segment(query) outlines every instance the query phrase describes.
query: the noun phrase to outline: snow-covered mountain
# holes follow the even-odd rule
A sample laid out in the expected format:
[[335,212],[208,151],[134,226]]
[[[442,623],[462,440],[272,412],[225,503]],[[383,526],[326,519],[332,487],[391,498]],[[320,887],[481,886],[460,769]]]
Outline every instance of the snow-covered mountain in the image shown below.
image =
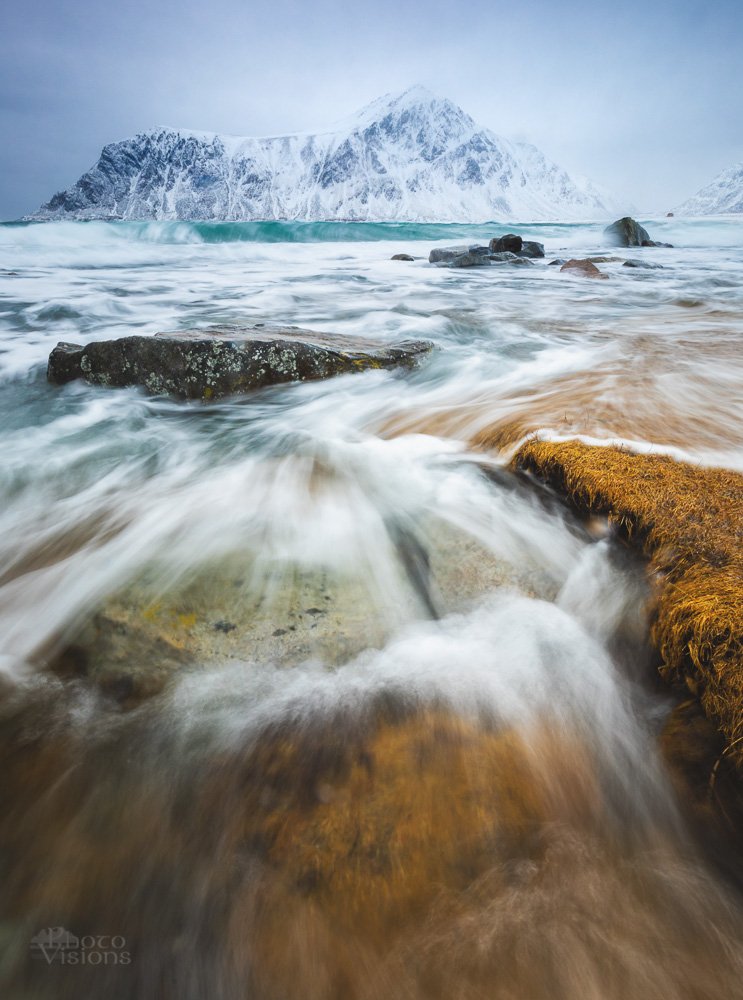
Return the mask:
[[97,163],[68,190],[57,194],[32,217],[37,219],[88,218],[220,220],[336,220],[469,222],[601,219],[626,208],[584,179],[574,178],[531,145],[509,141],[479,126],[457,106],[417,86],[401,94],[383,96],[329,132],[250,138],[160,128],[105,146]]
[[678,215],[711,215],[737,213],[743,213],[743,161],[723,171],[708,185],[699,191],[675,210]]

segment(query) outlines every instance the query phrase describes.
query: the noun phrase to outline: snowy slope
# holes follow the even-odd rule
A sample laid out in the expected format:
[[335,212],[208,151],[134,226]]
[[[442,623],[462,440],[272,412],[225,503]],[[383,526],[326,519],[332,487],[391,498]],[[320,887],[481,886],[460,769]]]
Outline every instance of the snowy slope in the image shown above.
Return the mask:
[[676,209],[676,213],[680,215],[711,215],[735,213],[743,213],[743,161],[722,172],[707,186],[702,189]]
[[32,217],[41,219],[88,218],[221,220],[333,220],[477,222],[495,220],[565,220],[600,219],[624,209],[583,179],[574,179],[534,147],[504,139],[479,126],[460,108],[418,86],[401,94],[382,97],[331,131],[256,138],[243,138],[160,128],[105,147],[97,164],[70,189],[56,195]]

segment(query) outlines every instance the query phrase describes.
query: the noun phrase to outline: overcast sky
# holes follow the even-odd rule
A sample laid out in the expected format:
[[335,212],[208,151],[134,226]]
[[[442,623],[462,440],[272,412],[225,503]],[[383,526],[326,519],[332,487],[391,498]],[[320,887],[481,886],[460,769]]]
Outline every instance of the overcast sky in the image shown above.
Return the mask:
[[531,141],[557,162],[632,200],[641,212],[665,211],[707,184],[717,172],[743,159],[743,0],[454,0],[258,0],[117,0],[5,0],[0,18],[0,219],[11,219],[33,210],[93,165],[104,143],[159,125],[250,135],[312,129],[346,116],[378,96],[419,83],[459,104],[481,124],[503,135]]

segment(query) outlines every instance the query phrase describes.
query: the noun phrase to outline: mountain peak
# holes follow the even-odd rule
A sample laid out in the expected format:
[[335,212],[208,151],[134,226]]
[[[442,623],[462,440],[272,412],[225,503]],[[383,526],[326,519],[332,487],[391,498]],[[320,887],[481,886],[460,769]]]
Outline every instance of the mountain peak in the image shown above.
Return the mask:
[[459,119],[472,127],[475,123],[463,110],[448,99],[434,93],[423,85],[414,85],[402,91],[387,93],[367,104],[348,120],[369,123],[380,120],[389,115],[399,116],[405,113],[417,112],[428,117],[443,116],[453,119]]
[[259,219],[477,222],[604,218],[617,208],[593,187],[577,182],[535,148],[508,141],[479,126],[457,105],[419,85],[376,99],[351,118],[322,131],[257,137],[241,137],[179,129],[156,129],[105,147],[96,165],[69,190],[59,193],[37,212],[35,218],[201,219],[235,221]]

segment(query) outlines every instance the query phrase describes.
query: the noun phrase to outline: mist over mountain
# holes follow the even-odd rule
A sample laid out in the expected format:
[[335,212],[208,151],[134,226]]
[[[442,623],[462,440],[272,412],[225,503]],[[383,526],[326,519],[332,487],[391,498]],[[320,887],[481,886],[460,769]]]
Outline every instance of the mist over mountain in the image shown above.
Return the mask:
[[494,220],[575,220],[602,219],[630,209],[585,179],[571,176],[534,146],[506,139],[476,124],[461,108],[419,86],[397,95],[385,95],[328,131],[264,137],[240,137],[167,128],[151,130],[105,146],[97,163],[70,188],[55,195],[31,217],[37,219],[70,219],[309,220],[484,222]]

